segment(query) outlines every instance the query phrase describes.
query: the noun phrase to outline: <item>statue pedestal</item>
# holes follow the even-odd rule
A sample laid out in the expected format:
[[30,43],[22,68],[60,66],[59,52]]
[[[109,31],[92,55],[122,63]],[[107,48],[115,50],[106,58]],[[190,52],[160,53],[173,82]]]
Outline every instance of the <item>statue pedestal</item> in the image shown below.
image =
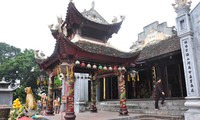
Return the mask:
[[200,120],[200,99],[190,99],[185,102],[185,106],[189,108],[188,109],[184,114],[185,120]]
[[[9,118],[10,110],[12,108],[6,107],[5,108],[3,107],[1,108],[0,109],[0,120],[7,120]],[[1,107],[1,106],[0,105],[0,107]]]
[[61,112],[64,112],[66,109],[65,105],[66,107],[66,103],[62,103],[60,108]]
[[75,112],[78,113],[86,111],[86,102],[76,102],[75,105]]
[[85,78],[88,78],[88,74],[79,73],[75,73],[75,75],[77,79],[75,81],[75,85],[74,100],[75,102],[74,103],[75,113],[83,112],[86,111],[87,104],[86,104],[88,100],[88,79]]
[[119,115],[120,116],[128,116],[128,112],[127,108],[120,108]]
[[45,111],[47,115],[53,115],[54,113],[54,111],[49,109],[48,109]]
[[65,117],[64,115],[65,120],[75,120],[76,116],[74,112],[66,112]]
[[90,107],[90,111],[94,113],[98,111],[97,110],[96,105],[91,105]]

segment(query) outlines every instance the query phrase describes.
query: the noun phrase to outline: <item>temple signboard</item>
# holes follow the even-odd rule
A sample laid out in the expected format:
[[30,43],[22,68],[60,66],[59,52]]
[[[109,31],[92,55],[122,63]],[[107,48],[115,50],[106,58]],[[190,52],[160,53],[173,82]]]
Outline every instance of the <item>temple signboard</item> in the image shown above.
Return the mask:
[[[200,54],[200,11],[199,13],[200,9],[200,4],[198,4],[192,11],[190,15],[191,20],[191,24],[193,29],[194,36],[193,34],[194,39],[193,37],[194,41],[194,49],[196,53],[195,58],[196,56],[197,73],[198,73],[200,72],[200,59],[198,58]],[[200,94],[200,88],[198,87],[198,91]],[[199,77],[196,79],[200,78],[200,77],[199,73],[197,77]],[[197,85],[200,86],[200,82],[198,82],[199,85]]]

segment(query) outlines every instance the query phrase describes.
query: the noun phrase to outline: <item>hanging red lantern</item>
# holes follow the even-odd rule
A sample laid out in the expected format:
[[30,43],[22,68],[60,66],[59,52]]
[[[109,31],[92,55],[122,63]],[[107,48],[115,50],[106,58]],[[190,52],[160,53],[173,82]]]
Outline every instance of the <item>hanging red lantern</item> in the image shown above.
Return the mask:
[[81,64],[81,67],[85,67],[86,65],[83,61]]
[[115,72],[117,70],[117,66],[114,66],[113,69]]

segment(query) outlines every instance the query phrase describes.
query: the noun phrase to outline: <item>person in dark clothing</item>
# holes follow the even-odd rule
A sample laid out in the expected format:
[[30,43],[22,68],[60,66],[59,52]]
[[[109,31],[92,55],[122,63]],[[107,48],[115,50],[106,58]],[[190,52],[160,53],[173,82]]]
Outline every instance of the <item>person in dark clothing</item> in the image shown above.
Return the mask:
[[155,92],[154,90],[155,94],[154,92],[155,96],[155,109],[158,110],[158,102],[160,98],[162,98],[161,105],[163,106],[164,105],[165,95],[164,90],[163,92],[163,87],[161,82],[161,78],[160,80],[159,78],[155,85]]

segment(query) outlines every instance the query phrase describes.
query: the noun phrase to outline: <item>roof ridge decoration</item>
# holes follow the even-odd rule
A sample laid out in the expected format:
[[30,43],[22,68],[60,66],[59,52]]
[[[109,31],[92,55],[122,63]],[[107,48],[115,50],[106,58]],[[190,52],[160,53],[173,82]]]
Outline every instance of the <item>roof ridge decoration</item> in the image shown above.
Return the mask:
[[90,9],[94,9],[95,5],[95,3],[96,2],[92,1],[92,8]]
[[173,6],[175,10],[177,10],[184,7],[190,7],[192,2],[193,1],[183,0],[176,0],[174,1],[176,2],[171,5]]
[[95,3],[96,2],[92,1],[92,5],[90,10],[86,10],[86,9],[81,13],[84,17],[94,22],[100,23],[103,24],[109,24],[98,12],[94,9],[95,5]]
[[[95,5],[95,3],[96,2],[92,1],[92,5],[90,10],[87,11],[86,9],[81,13],[84,17],[92,21],[103,24],[109,24],[109,22],[108,22],[94,9]],[[112,21],[112,24],[118,23],[118,19],[115,15]],[[125,19],[125,16],[124,15],[120,15],[121,22],[122,21],[126,20]]]

